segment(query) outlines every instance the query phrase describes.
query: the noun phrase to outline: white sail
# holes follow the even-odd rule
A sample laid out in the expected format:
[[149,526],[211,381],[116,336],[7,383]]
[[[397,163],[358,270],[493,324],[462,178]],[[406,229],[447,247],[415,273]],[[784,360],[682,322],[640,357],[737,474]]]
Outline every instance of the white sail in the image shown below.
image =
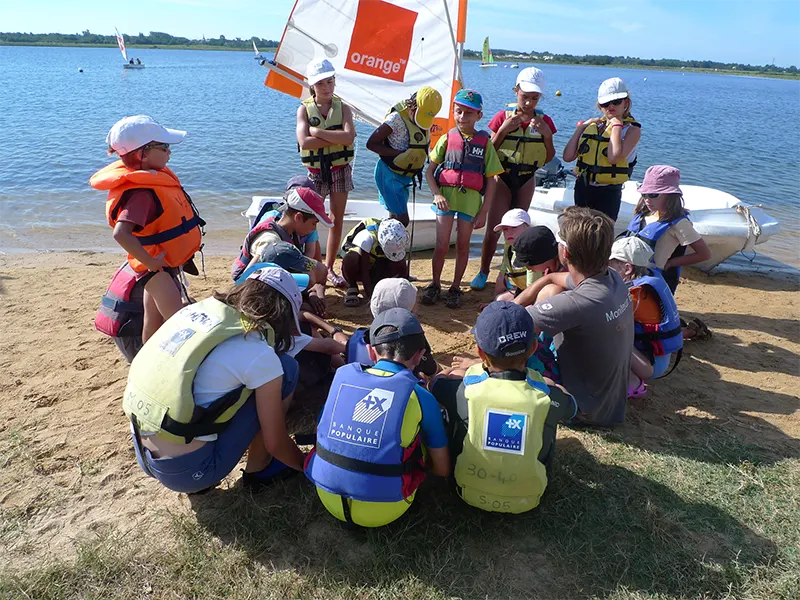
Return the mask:
[[116,37],[120,51],[126,63],[127,63],[129,59],[128,60],[125,44],[123,35],[115,28],[116,33]]
[[391,0],[297,0],[290,16],[273,63],[267,64],[271,69],[265,83],[269,87],[299,98],[306,98],[309,93],[304,79],[307,66],[313,60],[329,59],[336,69],[336,94],[354,108],[359,117],[375,125],[381,123],[388,108],[428,84],[442,93],[443,105],[432,129],[432,136],[437,138],[452,125],[449,116],[453,96],[460,87],[460,62],[466,26],[466,0]]
[[260,55],[259,51],[255,43],[254,39],[253,38],[252,43],[254,52],[257,58]]

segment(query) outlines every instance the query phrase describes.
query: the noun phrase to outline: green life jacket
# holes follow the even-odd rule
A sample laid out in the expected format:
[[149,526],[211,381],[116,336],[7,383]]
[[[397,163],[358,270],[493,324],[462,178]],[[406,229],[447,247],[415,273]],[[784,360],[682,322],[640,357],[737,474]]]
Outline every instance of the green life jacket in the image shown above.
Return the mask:
[[386,114],[387,119],[392,112],[397,112],[402,119],[409,133],[409,148],[396,157],[381,157],[391,170],[399,174],[411,177],[415,176],[423,170],[427,159],[430,141],[429,131],[420,128],[411,117],[404,101],[401,101],[392,107]]
[[480,364],[468,368],[463,381],[469,419],[463,449],[456,462],[455,477],[461,497],[470,505],[492,512],[521,513],[536,508],[547,485],[546,468],[538,458],[543,444],[543,432],[550,405],[549,388],[540,375],[529,368],[526,374],[516,371],[488,374]]
[[[512,165],[519,169],[519,173],[532,173],[545,164],[547,156],[547,150],[542,136],[530,123],[526,129],[520,127],[506,135],[497,150],[498,155],[504,168],[509,173],[512,169]],[[505,114],[507,120],[515,116],[516,104],[509,104]],[[535,109],[535,116],[544,117],[543,111]]]
[[[123,401],[123,408],[126,415],[139,430],[154,433],[161,438],[176,443],[189,442],[195,437],[220,433],[253,391],[243,386],[226,394],[207,407],[196,406],[193,395],[193,381],[199,366],[210,352],[223,341],[245,332],[239,312],[214,298],[207,299],[185,307],[167,320],[145,344],[132,362]],[[274,341],[270,330],[267,342],[271,345]]]

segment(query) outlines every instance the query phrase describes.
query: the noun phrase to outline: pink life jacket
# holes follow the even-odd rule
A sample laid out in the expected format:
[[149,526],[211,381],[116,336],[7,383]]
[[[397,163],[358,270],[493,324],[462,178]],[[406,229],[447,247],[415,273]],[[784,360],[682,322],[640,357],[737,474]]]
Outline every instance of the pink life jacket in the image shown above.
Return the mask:
[[478,131],[468,142],[456,127],[447,133],[447,144],[444,162],[435,170],[435,177],[438,184],[448,186],[470,189],[483,193],[485,186],[485,157],[487,145],[491,143],[489,133],[485,131]]
[[102,333],[112,337],[140,336],[143,324],[143,285],[136,289],[137,280],[136,273],[127,261],[117,270],[101,300],[101,304],[95,319],[95,328]]

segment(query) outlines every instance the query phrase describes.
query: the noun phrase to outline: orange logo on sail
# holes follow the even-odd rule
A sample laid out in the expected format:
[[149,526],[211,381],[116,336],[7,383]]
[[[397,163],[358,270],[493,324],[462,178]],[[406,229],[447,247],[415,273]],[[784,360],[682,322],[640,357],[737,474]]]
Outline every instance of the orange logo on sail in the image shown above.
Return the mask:
[[346,69],[399,82],[403,81],[411,49],[414,28],[418,13],[381,0],[360,0],[355,23],[345,65]]

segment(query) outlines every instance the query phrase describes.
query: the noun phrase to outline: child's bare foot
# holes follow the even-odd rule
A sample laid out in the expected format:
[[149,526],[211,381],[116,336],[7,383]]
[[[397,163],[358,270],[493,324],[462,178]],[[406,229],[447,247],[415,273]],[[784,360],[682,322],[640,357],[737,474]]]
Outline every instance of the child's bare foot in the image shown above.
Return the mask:
[[466,370],[473,365],[480,364],[480,359],[468,357],[458,356],[453,356],[451,363],[451,368],[453,369]]

